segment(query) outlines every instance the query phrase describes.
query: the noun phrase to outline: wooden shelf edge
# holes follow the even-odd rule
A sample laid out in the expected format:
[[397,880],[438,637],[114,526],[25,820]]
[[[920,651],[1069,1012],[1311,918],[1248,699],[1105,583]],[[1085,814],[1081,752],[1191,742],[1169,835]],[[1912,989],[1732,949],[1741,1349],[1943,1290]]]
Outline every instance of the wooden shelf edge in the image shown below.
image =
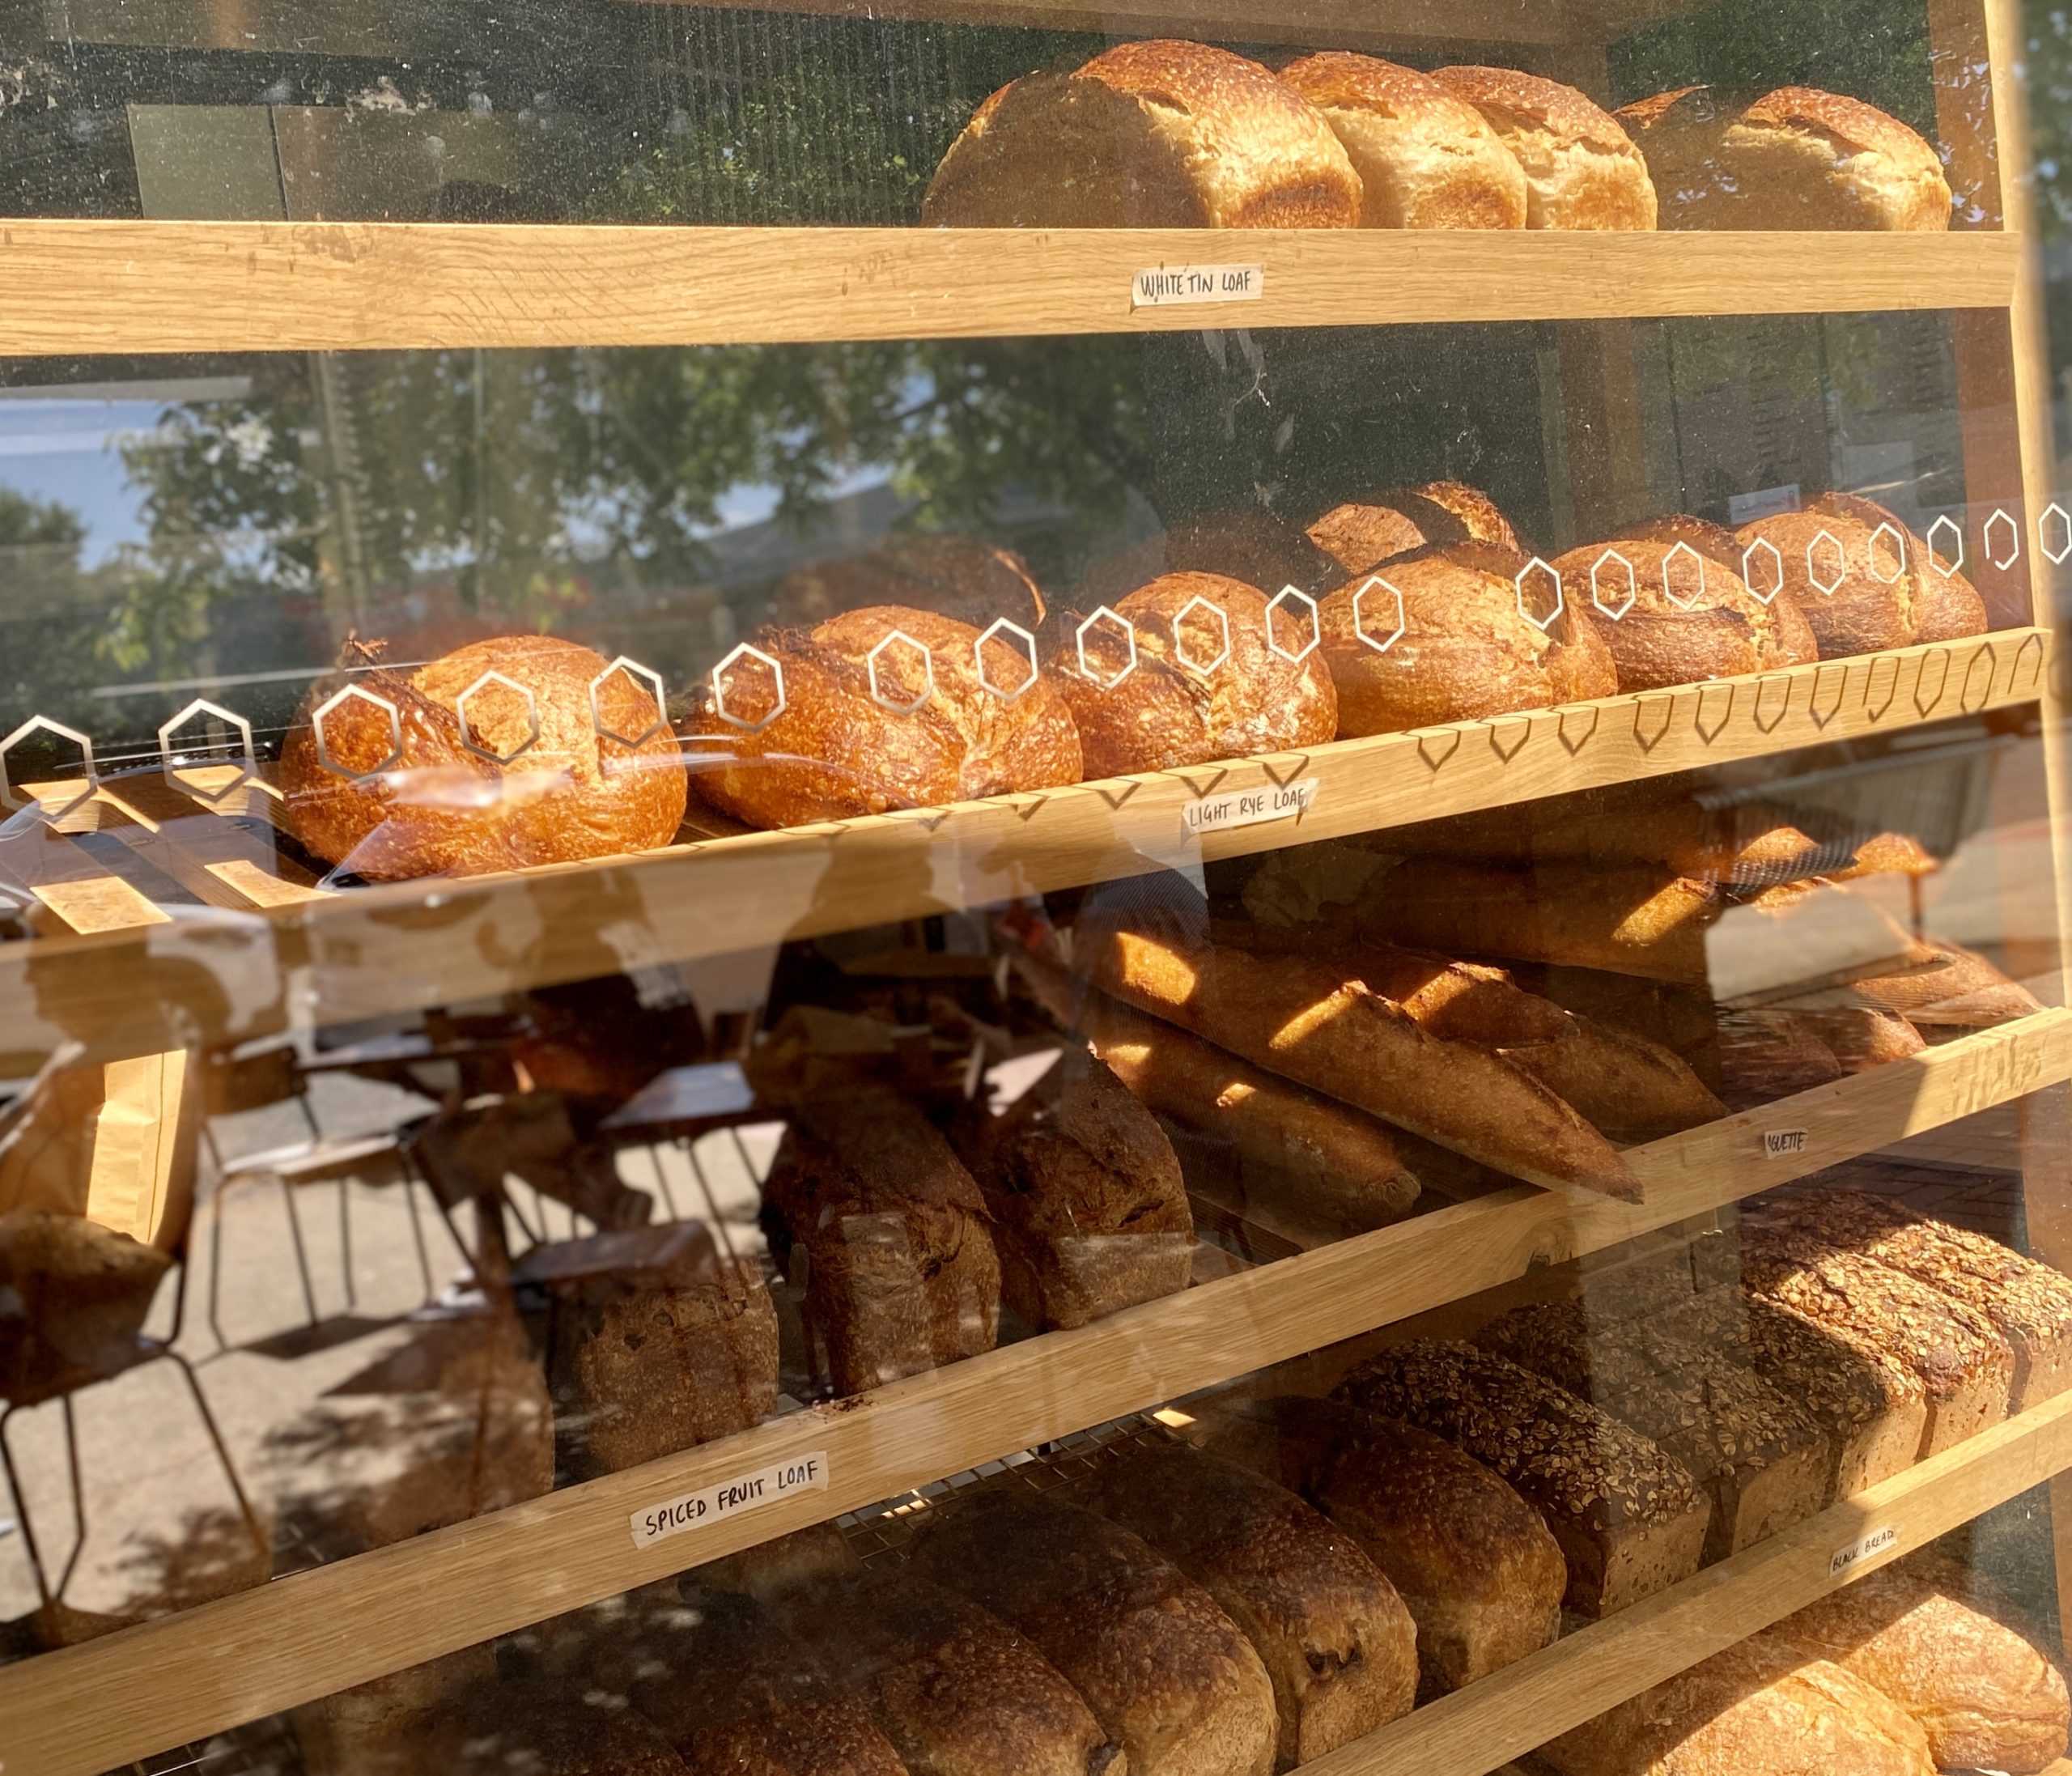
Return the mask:
[[[1376,1776],[1413,1770],[1420,1776],[1483,1776],[1577,1726],[2072,1467],[2072,1392],[2056,1396],[1684,1582],[1304,1767],[1315,1776]],[[1890,1528],[1895,1540],[1836,1574],[1832,1560],[1874,1532]]]
[[[308,1022],[376,1016],[620,972],[625,957],[609,934],[640,924],[643,954],[686,962],[756,951],[775,943],[1030,895],[1887,732],[2036,700],[2045,681],[2053,646],[2048,630],[2031,627],[1743,678],[1323,746],[1314,750],[807,828],[745,835],[590,865],[360,890],[249,912],[185,908],[173,924],[0,945],[0,1047],[11,1058],[49,1054],[68,1040],[106,1057],[165,1047],[176,1004],[207,1041],[246,1039]],[[1188,838],[1181,811],[1204,795],[1272,791],[1313,777],[1318,790],[1300,817]],[[238,992],[190,1005],[197,958],[237,971]]]
[[[788,1415],[735,1437],[0,1671],[0,1736],[8,1776],[86,1776],[523,1626],[1055,1438],[1211,1387],[1662,1227],[2072,1077],[2072,1011],[2051,1010],[1628,1154],[1647,1192],[1644,1205],[1586,1201],[1521,1186],[1150,1302],[1082,1328],[1035,1338],[839,1403]],[[829,1485],[642,1549],[628,1527],[635,1510],[815,1451],[826,1455]],[[1808,1131],[1803,1152],[1766,1161],[1761,1133],[1783,1123]]]
[[[0,222],[0,355],[244,351],[258,338],[271,351],[703,344],[1191,330],[1211,324],[1265,327],[2007,308],[2013,300],[2023,242],[1999,231],[1935,235],[1335,231],[1072,231],[52,219]],[[1240,304],[1132,305],[1136,274],[1165,266],[1257,266],[1263,293]]]

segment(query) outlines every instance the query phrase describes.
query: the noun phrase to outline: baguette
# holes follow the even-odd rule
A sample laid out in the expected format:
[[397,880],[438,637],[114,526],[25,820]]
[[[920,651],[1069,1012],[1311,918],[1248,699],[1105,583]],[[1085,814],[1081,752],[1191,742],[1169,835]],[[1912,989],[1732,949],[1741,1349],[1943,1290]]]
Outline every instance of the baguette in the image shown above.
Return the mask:
[[1522,1069],[1476,1046],[1442,1042],[1424,1032],[1402,1007],[1317,962],[1169,940],[1115,927],[1094,935],[1084,947],[1095,984],[1123,1001],[1229,1047],[1250,1061],[1405,1127],[1419,1136],[1537,1184],[1639,1200],[1639,1183],[1607,1142],[1571,1107]]
[[1241,1468],[1176,1445],[1143,1451],[1102,1474],[1089,1497],[1094,1508],[1141,1537],[1208,1591],[1252,1641],[1272,1681],[1279,1713],[1278,1767],[1284,1770],[1324,1755],[1408,1711],[1418,1681],[1415,1624],[1394,1586],[1357,1544],[1292,1492]]
[[1981,955],[1943,938],[1925,937],[1926,946],[1946,958],[1944,967],[1893,976],[1861,979],[1853,984],[1854,992],[1899,1014],[1919,1028],[1972,1029],[1989,1027],[2034,1013],[2044,1009],[2036,997]]

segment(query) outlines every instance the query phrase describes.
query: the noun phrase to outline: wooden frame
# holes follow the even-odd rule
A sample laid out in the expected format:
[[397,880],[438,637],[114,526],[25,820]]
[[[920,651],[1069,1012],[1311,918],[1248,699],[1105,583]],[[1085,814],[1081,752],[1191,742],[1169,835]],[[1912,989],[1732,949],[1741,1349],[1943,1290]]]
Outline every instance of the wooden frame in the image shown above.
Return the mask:
[[[1146,1408],[1644,1234],[2072,1077],[2072,1011],[2053,1009],[1626,1154],[1647,1193],[1641,1205],[1586,1200],[1520,1186],[1151,1302],[1072,1332],[1051,1333],[840,1402],[785,1416],[735,1437],[0,1671],[0,1736],[8,1776],[82,1776],[448,1652],[1072,1431]],[[644,1548],[635,1545],[628,1519],[641,1508],[813,1451],[826,1455],[829,1485]],[[1769,1159],[1762,1134],[1783,1124],[1807,1131],[1802,1150]],[[2023,1464],[2019,1489],[2041,1476]]]

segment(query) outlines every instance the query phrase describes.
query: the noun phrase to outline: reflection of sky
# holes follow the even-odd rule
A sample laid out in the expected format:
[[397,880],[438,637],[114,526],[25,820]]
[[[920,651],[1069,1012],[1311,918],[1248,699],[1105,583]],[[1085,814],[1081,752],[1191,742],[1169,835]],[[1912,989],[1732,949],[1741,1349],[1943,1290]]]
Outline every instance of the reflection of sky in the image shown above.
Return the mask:
[[138,491],[131,486],[119,452],[121,444],[155,428],[163,409],[159,400],[62,398],[0,399],[0,486],[67,507],[83,520],[87,533],[82,558],[88,567],[98,564],[123,543],[142,541],[146,533],[139,515]]

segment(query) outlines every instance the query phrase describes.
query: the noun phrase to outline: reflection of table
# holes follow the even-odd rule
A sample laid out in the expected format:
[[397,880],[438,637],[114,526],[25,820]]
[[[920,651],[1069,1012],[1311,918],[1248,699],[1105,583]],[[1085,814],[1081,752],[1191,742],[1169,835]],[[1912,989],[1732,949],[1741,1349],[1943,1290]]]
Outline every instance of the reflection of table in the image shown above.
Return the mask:
[[757,1110],[755,1094],[738,1063],[720,1062],[671,1068],[659,1075],[603,1121],[600,1129],[607,1139],[619,1141],[686,1137],[754,1114],[766,1120],[769,1111]]

